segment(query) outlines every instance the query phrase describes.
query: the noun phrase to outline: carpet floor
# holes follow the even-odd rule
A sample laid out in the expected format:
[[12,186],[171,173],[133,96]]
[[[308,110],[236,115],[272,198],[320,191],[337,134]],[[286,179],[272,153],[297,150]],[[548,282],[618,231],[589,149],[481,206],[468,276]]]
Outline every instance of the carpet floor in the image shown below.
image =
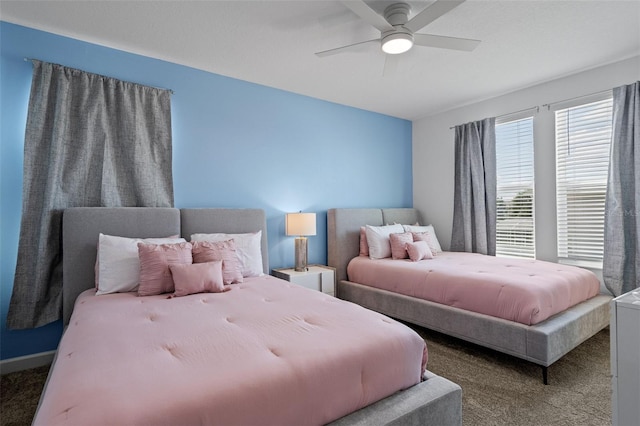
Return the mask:
[[[611,424],[611,387],[609,357],[609,329],[604,329],[549,367],[549,385],[543,386],[541,368],[534,364],[416,326],[410,326],[427,340],[429,352],[429,370],[460,385],[463,390],[463,422],[465,426],[481,426],[504,425],[514,426],[557,425],[603,426]],[[30,425],[48,372],[48,366],[3,375],[0,380],[1,397],[0,416],[2,426]]]
[[463,424],[477,426],[506,425],[514,426],[557,425],[603,426],[611,424],[611,388],[609,328],[604,329],[550,366],[548,370],[548,386],[542,383],[542,368],[535,364],[425,329],[412,327],[427,340],[429,352],[428,370],[460,385],[463,391]]

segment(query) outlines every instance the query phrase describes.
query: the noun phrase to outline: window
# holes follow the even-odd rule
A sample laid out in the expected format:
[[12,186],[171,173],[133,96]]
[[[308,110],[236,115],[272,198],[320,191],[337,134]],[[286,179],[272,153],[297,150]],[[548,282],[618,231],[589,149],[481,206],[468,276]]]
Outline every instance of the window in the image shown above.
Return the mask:
[[556,185],[558,257],[560,261],[570,261],[589,262],[601,266],[603,253],[605,200],[608,170],[612,120],[612,98],[610,92],[606,98],[577,106],[555,111],[556,151]]
[[497,211],[496,236],[496,255],[535,258],[533,203],[534,164],[533,139],[533,116],[520,119],[503,122],[497,122],[496,127]]

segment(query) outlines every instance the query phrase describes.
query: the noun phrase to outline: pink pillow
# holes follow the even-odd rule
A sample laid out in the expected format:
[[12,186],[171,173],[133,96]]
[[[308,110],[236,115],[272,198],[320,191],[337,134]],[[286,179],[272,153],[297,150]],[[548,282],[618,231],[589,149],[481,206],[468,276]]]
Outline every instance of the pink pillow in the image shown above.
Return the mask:
[[417,241],[415,242],[407,243],[406,248],[410,259],[415,262],[424,259],[433,259],[433,254],[426,241]]
[[174,285],[169,265],[174,264],[192,264],[192,245],[187,242],[172,244],[146,244],[140,242],[137,244],[140,264],[140,283],[138,289],[138,296],[147,296],[160,294],[174,291]]
[[243,279],[241,263],[237,253],[234,239],[213,242],[209,241],[198,241],[193,243],[193,263],[202,263],[216,261],[220,260],[223,261],[222,268],[223,281],[225,285],[235,283],[242,283]]
[[424,241],[427,243],[432,254],[432,257],[436,255],[438,251],[438,249],[433,240],[433,238],[430,232],[414,232],[412,233],[414,242],[419,241]]
[[175,287],[175,291],[173,296],[178,297],[198,293],[216,293],[225,291],[223,280],[222,271],[222,260],[212,262],[189,264],[175,264],[169,265]]
[[369,256],[369,249],[366,234],[366,227],[361,225],[360,230],[360,256]]
[[394,233],[389,235],[390,240],[392,259],[406,259],[408,256],[406,248],[406,243],[413,243],[413,237],[411,233],[407,232],[403,233]]

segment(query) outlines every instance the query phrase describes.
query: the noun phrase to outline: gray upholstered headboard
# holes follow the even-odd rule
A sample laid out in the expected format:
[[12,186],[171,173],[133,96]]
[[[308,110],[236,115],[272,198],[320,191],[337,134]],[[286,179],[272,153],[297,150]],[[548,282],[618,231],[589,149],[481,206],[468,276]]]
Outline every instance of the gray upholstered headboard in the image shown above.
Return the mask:
[[418,210],[411,208],[365,209],[335,209],[328,209],[327,219],[328,264],[336,269],[338,283],[342,280],[347,280],[347,266],[350,260],[359,255],[359,245],[360,227],[366,225],[381,226],[379,225],[396,223],[407,224],[422,223]]
[[94,269],[99,233],[127,237],[143,238],[182,235],[188,240],[192,233],[212,233],[216,232],[235,233],[256,232],[262,229],[262,242],[263,270],[268,273],[268,260],[266,218],[263,210],[255,209],[188,209],[133,207],[107,208],[102,207],[81,207],[65,209],[63,216],[63,325],[68,324],[77,296],[82,292],[95,286],[95,273]]

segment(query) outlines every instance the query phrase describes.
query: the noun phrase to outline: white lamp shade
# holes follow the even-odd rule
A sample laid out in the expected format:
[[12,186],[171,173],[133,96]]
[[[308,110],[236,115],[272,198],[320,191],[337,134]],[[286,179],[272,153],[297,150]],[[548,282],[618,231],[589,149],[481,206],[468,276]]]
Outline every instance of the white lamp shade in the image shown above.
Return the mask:
[[316,213],[288,213],[286,216],[285,231],[287,236],[316,236]]

